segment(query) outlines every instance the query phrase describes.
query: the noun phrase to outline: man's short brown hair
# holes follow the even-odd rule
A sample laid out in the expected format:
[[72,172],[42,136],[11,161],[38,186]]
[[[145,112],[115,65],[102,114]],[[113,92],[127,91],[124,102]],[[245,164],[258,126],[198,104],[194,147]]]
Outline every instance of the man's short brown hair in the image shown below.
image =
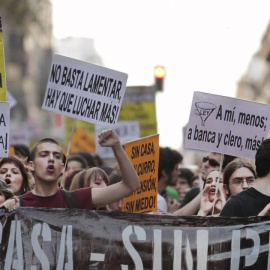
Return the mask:
[[45,138],[40,140],[33,146],[32,150],[31,148],[30,157],[30,161],[34,161],[37,150],[37,147],[42,144],[45,143],[50,143],[58,145],[61,149],[61,152],[63,156],[62,160],[65,165],[66,160],[66,156],[65,156],[59,143],[55,140],[51,138]]

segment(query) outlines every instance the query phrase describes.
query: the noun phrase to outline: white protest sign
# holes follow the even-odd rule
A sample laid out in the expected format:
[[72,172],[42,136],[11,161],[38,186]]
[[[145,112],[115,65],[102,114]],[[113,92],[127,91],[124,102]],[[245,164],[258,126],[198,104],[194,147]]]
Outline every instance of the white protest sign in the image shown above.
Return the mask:
[[9,153],[9,135],[10,117],[10,106],[9,102],[0,102],[0,157],[7,157]]
[[[130,141],[136,140],[140,138],[140,125],[138,121],[119,121],[113,128],[118,135],[120,140],[120,144],[124,144]],[[101,158],[113,158],[115,157],[111,148],[109,147],[101,147],[98,142],[98,135],[103,129],[104,131],[104,127],[97,125],[95,126],[96,142],[96,146],[97,152]]]
[[214,152],[252,159],[255,159],[256,152],[262,141],[266,139],[268,133],[270,117],[270,105],[232,98],[199,92],[195,92],[193,98],[190,114],[189,122],[187,126],[185,137],[185,148],[189,148]]
[[127,79],[127,74],[89,63],[63,56],[59,55],[54,55],[54,56],[42,108],[46,110],[51,111],[88,122],[95,124],[111,126],[115,125],[117,121],[125,92]]
[[25,128],[15,129],[10,129],[9,140],[9,144],[11,145],[20,144],[24,144],[28,146],[30,145],[30,132],[28,128],[24,127]]
[[11,108],[13,108],[17,103],[17,101],[9,91],[7,91],[7,100],[9,101],[10,107]]

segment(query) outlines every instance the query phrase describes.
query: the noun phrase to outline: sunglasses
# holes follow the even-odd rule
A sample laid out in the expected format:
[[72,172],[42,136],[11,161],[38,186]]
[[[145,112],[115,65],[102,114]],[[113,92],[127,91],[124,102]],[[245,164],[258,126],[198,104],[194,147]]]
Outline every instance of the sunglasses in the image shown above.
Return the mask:
[[206,163],[208,161],[210,166],[213,167],[217,167],[221,165],[216,161],[217,160],[211,159],[208,157],[203,157],[203,163]]

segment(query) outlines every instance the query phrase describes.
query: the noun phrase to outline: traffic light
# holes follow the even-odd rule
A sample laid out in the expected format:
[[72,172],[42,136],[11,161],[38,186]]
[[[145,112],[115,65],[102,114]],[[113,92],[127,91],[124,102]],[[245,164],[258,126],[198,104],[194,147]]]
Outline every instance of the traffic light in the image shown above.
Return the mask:
[[165,75],[165,67],[163,66],[156,66],[155,69],[155,81],[156,91],[163,91],[163,87]]

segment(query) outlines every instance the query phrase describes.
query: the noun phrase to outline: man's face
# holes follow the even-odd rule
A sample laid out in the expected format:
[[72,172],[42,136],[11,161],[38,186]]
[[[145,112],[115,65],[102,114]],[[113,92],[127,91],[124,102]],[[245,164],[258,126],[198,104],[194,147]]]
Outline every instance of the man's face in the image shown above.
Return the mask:
[[211,152],[206,156],[203,158],[203,162],[201,166],[201,176],[204,181],[206,178],[206,177],[211,170],[215,170],[220,168],[221,158],[221,154]]
[[57,182],[58,179],[63,172],[64,168],[64,165],[62,161],[63,155],[61,151],[61,147],[53,143],[49,142],[45,142],[38,145],[34,161],[30,161],[29,164],[34,176],[35,180],[36,181]]
[[171,172],[167,181],[167,184],[170,185],[175,185],[178,178],[179,170],[178,171],[179,163],[178,163],[176,164],[175,164],[174,168]]

